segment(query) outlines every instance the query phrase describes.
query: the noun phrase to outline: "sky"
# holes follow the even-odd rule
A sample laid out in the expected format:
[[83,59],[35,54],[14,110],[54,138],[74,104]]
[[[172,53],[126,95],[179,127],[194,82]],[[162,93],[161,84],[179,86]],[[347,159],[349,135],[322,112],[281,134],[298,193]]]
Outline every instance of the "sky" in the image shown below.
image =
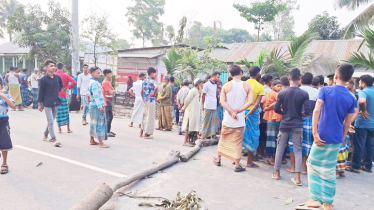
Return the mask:
[[[161,16],[160,21],[167,25],[173,25],[176,31],[179,29],[179,21],[183,16],[187,17],[189,26],[195,21],[199,21],[205,26],[213,26],[214,20],[219,20],[222,24],[222,29],[239,28],[246,29],[251,34],[255,34],[254,25],[247,22],[244,18],[240,17],[239,13],[232,5],[236,3],[250,6],[250,2],[259,1],[257,0],[166,0],[165,13]],[[114,30],[112,31],[121,38],[126,39],[134,44],[134,47],[141,47],[142,43],[140,40],[133,40],[131,31],[132,27],[128,24],[125,15],[127,7],[133,5],[133,0],[79,0],[79,19],[81,20],[92,13],[96,13],[100,14],[105,13],[109,14],[110,27]],[[366,5],[361,6],[358,10],[352,11],[345,9],[335,9],[334,4],[335,0],[298,0],[299,10],[293,12],[295,19],[295,29],[296,35],[300,35],[308,29],[308,24],[316,15],[321,14],[326,11],[332,16],[337,16],[338,20],[342,27],[346,25],[368,6]],[[49,0],[18,0],[23,4],[41,4],[43,9],[47,9],[46,5]],[[72,0],[54,0],[61,3],[62,6],[70,10]],[[146,44],[151,47],[151,42]]]

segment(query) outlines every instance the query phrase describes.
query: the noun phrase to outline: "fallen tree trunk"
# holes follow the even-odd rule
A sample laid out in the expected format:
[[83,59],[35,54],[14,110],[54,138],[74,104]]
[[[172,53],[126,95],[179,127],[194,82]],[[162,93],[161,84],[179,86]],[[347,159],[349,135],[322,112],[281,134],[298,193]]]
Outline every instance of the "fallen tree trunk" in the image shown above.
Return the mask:
[[88,195],[81,201],[73,206],[70,210],[97,210],[101,207],[112,197],[114,192],[118,189],[125,186],[130,184],[135,181],[142,179],[157,172],[161,170],[169,167],[178,162],[180,153],[179,151],[171,151],[168,158],[162,163],[158,165],[148,168],[124,178],[109,184],[101,184],[97,187]]
[[209,146],[217,145],[219,141],[219,139],[210,139],[202,141],[202,146],[206,147]]
[[197,140],[196,143],[196,144],[193,148],[193,149],[188,152],[184,154],[180,155],[180,159],[182,162],[186,162],[194,155],[199,151],[202,145],[202,141],[201,140]]

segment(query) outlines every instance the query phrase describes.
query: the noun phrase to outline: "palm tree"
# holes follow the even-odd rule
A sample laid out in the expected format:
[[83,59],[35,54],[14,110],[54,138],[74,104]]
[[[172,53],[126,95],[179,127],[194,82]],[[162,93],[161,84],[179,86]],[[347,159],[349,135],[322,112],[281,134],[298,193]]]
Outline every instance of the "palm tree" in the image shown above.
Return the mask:
[[[0,27],[3,28],[7,28],[7,26],[8,16],[13,15],[18,8],[22,6],[17,0],[1,0],[0,3]],[[12,34],[8,32],[9,34],[10,41],[12,41]],[[2,35],[4,35],[2,31],[1,33]],[[4,36],[2,36],[2,37],[3,38]]]
[[287,67],[286,52],[283,52],[282,54],[282,48],[274,48],[267,56],[265,61],[262,67],[262,73],[268,73],[273,75],[277,77],[281,77],[281,76],[285,75],[286,71],[287,71]]
[[172,47],[170,51],[167,53],[167,57],[162,58],[163,63],[164,62],[168,75],[173,75],[178,65],[179,60],[181,59],[181,55],[178,54],[175,48],[176,47]]
[[[373,57],[374,49],[374,31],[368,28],[364,30],[360,36],[360,37],[364,38],[364,40],[362,44],[360,46],[357,52],[352,53],[350,58],[346,61],[354,65],[359,67],[360,66],[365,67],[368,69],[374,69],[374,55]],[[361,47],[364,42],[366,44],[370,51],[368,54],[369,55],[366,55],[359,51]]]
[[[372,4],[355,18],[343,29],[344,33],[343,37],[347,39],[355,37],[355,33],[359,30],[371,25],[373,25],[374,21],[374,4]],[[365,4],[369,4],[370,2],[374,2],[374,0],[336,0],[335,5],[336,8],[347,8],[348,10],[352,10],[352,11]]]

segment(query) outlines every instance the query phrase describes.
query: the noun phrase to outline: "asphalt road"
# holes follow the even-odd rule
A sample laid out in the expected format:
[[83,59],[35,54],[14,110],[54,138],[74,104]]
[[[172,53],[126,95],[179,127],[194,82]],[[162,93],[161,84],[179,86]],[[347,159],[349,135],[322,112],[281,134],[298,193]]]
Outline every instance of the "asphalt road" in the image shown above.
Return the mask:
[[[81,114],[70,113],[72,134],[67,134],[64,126],[62,134],[57,134],[58,139],[62,144],[62,148],[54,148],[51,143],[42,141],[43,134],[46,124],[45,114],[35,110],[27,109],[23,112],[10,112],[10,119],[11,133],[14,149],[9,152],[9,160],[10,174],[0,176],[0,210],[47,209],[58,210],[68,209],[85,196],[100,183],[110,182],[161,162],[166,158],[170,150],[186,151],[191,148],[182,147],[183,137],[177,135],[176,129],[172,132],[155,131],[154,139],[149,140],[138,138],[139,128],[128,128],[129,119],[114,118],[112,130],[118,134],[116,138],[110,138],[106,143],[112,147],[106,150],[89,144],[89,127],[81,125]],[[260,163],[260,169],[249,169],[243,173],[233,173],[233,167],[229,160],[223,160],[222,167],[213,166],[212,159],[216,153],[216,146],[203,149],[187,163],[178,163],[170,168],[156,174],[151,178],[143,180],[132,186],[130,190],[137,190],[137,196],[158,196],[173,199],[177,193],[186,194],[194,189],[204,201],[204,206],[210,210],[242,209],[281,210],[291,209],[298,204],[302,203],[308,199],[307,176],[302,177],[303,187],[295,187],[290,181],[293,175],[286,172],[283,167],[280,181],[271,180],[272,167]],[[347,173],[347,178],[338,180],[337,191],[335,206],[337,210],[366,209],[373,209],[374,187],[373,175],[364,172],[360,174]],[[156,202],[156,200],[133,199],[122,196],[111,202],[111,207],[118,209],[144,209],[148,207],[138,207],[138,202]],[[286,206],[284,201],[291,196],[295,202]],[[241,164],[245,164],[244,157]],[[35,167],[41,162],[41,166]]]

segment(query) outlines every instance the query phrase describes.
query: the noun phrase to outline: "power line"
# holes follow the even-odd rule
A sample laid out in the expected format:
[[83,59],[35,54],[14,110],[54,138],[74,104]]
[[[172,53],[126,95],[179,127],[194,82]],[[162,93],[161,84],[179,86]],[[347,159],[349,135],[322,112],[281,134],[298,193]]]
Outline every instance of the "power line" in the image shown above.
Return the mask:
[[109,18],[110,17],[118,23],[123,27],[129,31],[130,32],[132,31],[124,25],[119,21],[113,17],[108,13],[106,13],[104,9],[102,8],[96,3],[92,0],[90,0],[93,4],[103,11],[104,13],[108,14]]

